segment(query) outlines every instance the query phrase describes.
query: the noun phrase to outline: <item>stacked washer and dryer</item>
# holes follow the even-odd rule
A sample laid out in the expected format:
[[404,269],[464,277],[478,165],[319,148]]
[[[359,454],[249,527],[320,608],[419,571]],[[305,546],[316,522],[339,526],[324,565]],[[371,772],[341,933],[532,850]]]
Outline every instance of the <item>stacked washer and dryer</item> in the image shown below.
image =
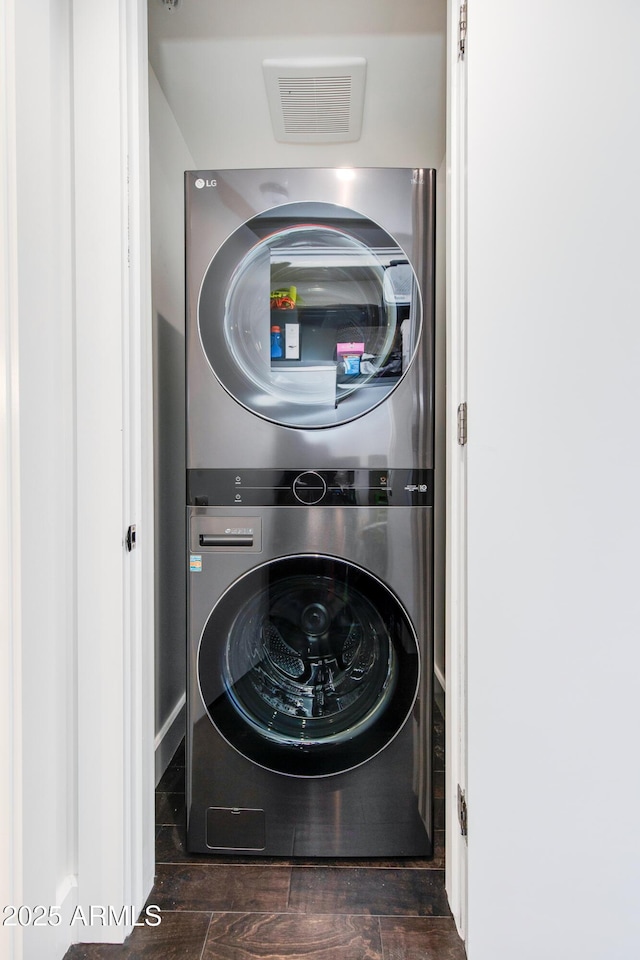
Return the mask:
[[187,815],[189,849],[194,852],[313,857],[413,857],[432,854],[431,736],[433,649],[434,360],[434,172],[428,169],[197,170],[186,174],[188,623]]

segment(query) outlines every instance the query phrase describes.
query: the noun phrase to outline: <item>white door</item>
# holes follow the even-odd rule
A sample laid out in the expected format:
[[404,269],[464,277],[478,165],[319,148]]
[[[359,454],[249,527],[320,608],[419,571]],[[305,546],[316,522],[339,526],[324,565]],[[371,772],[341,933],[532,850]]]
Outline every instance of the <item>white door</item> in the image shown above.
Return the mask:
[[[78,894],[81,905],[100,903],[132,904],[140,909],[153,882],[153,560],[151,362],[147,129],[146,5],[134,0],[116,6],[83,0],[74,4],[74,88],[76,328],[78,432],[78,540],[85,562],[78,564]],[[129,930],[121,927],[81,928],[80,940],[120,940]],[[100,115],[99,137],[96,133],[95,115]]]
[[467,934],[467,874],[466,809],[467,774],[466,679],[467,632],[466,617],[467,588],[466,493],[467,450],[465,440],[466,416],[466,350],[467,296],[466,279],[467,149],[466,134],[467,112],[467,74],[465,44],[465,9],[455,0],[450,0],[448,8],[448,98],[447,134],[448,156],[447,228],[447,388],[446,418],[447,456],[446,636],[446,887],[451,909],[462,938]]
[[640,459],[635,420],[640,401],[640,233],[640,113],[638,109],[640,6],[631,0],[514,2],[470,0],[468,16],[468,201],[467,214],[468,384],[468,914],[467,943],[469,959],[578,957],[591,960],[637,955],[640,837],[634,812],[640,805],[640,769],[637,760],[640,593],[638,483]]
[[[153,716],[152,533],[150,463],[149,315],[146,237],[148,220],[146,144],[146,5],[138,0],[117,4],[4,0],[0,7],[0,72],[3,82],[0,155],[0,278],[4,281],[0,361],[2,412],[0,501],[3,677],[1,754],[3,767],[0,885],[3,905],[49,904],[61,914],[57,927],[3,927],[2,955],[30,958],[64,953],[71,939],[123,939],[153,883]],[[71,911],[76,903],[128,906],[129,926],[69,925]],[[140,545],[130,554],[125,544],[128,525],[136,524]],[[42,829],[42,797],[47,803],[49,828]]]

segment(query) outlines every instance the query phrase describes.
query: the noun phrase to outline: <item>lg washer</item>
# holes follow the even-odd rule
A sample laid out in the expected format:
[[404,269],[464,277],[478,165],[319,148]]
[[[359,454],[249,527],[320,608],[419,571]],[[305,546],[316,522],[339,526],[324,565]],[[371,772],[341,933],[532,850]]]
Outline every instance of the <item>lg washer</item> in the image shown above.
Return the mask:
[[432,851],[430,730],[432,706],[431,561],[433,474],[431,470],[312,469],[300,471],[237,468],[191,472],[189,479],[189,671],[187,753],[188,846],[191,852],[313,857],[427,857]]

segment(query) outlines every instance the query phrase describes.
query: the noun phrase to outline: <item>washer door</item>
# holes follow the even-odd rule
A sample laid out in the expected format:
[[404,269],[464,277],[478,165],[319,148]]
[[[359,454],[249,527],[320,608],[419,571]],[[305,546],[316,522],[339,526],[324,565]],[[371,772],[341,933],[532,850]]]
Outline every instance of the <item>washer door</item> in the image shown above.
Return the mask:
[[199,295],[198,322],[202,345],[211,368],[223,387],[243,406],[263,418],[289,427],[314,428],[336,425],[356,418],[384,401],[406,373],[415,355],[421,327],[421,301],[418,283],[408,259],[398,242],[374,222],[347,208],[326,202],[287,204],[258,215],[241,226],[222,245],[209,265]]
[[348,770],[370,759],[394,739],[409,717],[418,692],[420,661],[417,639],[407,615],[397,599],[384,584],[363,569],[333,557],[304,555],[274,560],[251,571],[234,583],[213,608],[201,637],[198,659],[198,675],[202,698],[211,721],[227,742],[249,760],[279,773],[307,777],[325,776]]

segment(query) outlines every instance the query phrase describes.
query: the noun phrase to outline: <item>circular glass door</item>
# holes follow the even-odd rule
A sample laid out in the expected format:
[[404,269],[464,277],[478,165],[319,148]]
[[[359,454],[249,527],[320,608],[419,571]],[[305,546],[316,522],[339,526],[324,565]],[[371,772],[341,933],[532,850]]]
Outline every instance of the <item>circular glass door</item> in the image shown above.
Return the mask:
[[327,203],[288,204],[252,218],[226,239],[210,263],[199,294],[198,317],[202,345],[213,372],[223,386],[239,403],[261,417],[287,426],[303,428],[327,427],[354,419],[384,401],[406,373],[415,355],[421,326],[421,301],[417,280],[408,259],[396,240],[380,227],[350,209]]
[[420,658],[415,634],[403,607],[385,585],[363,569],[336,558],[304,555],[270,561],[240,578],[216,604],[203,631],[198,656],[198,676],[202,698],[211,721],[226,740],[244,756],[263,767],[289,775],[310,777],[331,775],[355,767],[376,755],[396,736],[411,712],[418,690]]

